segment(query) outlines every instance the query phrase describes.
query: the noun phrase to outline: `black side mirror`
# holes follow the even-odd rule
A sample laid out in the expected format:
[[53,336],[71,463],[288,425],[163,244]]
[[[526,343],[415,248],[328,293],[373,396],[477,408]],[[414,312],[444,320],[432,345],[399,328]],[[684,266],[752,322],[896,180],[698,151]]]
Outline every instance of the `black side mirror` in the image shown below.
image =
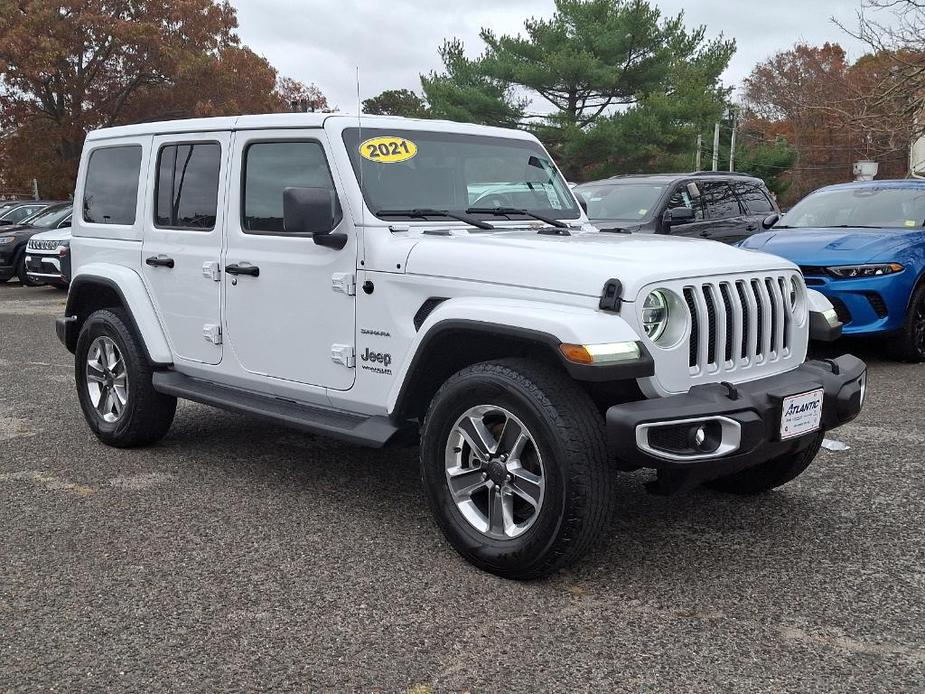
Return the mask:
[[762,222],[762,227],[765,229],[770,229],[780,218],[780,214],[776,213],[773,213],[764,218]]
[[588,202],[581,193],[574,193],[579,205],[583,211],[587,216],[588,212]]
[[667,227],[674,225],[692,222],[695,220],[695,213],[693,209],[686,207],[677,207],[666,210],[663,216],[663,224]]
[[340,216],[335,192],[328,188],[304,187],[289,187],[284,189],[283,202],[284,228],[286,232],[311,236],[316,244],[340,250],[346,245],[348,235],[331,233],[339,221]]

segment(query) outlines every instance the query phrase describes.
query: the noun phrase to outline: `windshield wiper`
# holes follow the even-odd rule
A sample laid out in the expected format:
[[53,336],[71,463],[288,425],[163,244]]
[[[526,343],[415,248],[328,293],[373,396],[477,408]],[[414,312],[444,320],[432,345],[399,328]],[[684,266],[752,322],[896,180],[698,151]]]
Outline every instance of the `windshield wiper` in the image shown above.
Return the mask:
[[444,217],[458,220],[475,227],[486,230],[492,230],[496,228],[493,225],[465,214],[451,212],[446,210],[441,210],[426,208],[416,208],[414,209],[390,209],[380,210],[375,213],[377,217],[388,216],[399,216],[425,219],[428,217]]
[[568,225],[560,221],[525,209],[506,207],[478,208],[474,207],[466,210],[467,214],[489,214],[497,216],[501,216],[520,215],[534,218],[557,228],[567,228]]
[[854,228],[877,229],[881,229],[885,227],[870,225],[839,224],[841,225],[831,225],[820,227],[818,228]]

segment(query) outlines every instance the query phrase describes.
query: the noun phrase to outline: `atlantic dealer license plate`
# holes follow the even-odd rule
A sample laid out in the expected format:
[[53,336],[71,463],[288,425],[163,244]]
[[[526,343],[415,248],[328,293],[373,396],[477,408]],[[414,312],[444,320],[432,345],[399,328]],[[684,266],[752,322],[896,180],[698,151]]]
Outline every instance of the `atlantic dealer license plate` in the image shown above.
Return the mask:
[[780,436],[782,440],[793,438],[818,430],[821,424],[824,390],[820,389],[784,398],[782,410]]

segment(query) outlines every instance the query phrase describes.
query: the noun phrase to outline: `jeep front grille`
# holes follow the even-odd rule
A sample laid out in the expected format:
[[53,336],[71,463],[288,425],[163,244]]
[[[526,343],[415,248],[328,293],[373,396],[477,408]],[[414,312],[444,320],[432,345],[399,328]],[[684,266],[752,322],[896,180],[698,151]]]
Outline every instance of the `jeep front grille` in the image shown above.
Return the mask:
[[793,307],[791,303],[791,274],[776,274],[764,276],[706,282],[685,286],[683,292],[691,323],[688,361],[692,373],[721,370],[775,361],[788,355],[793,341]]

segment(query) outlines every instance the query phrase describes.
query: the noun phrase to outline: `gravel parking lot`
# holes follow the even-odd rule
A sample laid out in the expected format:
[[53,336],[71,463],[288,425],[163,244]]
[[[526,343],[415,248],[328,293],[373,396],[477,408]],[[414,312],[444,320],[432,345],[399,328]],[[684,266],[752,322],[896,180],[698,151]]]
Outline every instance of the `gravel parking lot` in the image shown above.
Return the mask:
[[65,294],[52,288],[25,289],[11,282],[0,291],[0,692],[81,691],[379,690],[384,691],[616,691],[925,692],[925,367],[881,362],[875,349],[853,350],[871,363],[870,398],[861,419],[834,433],[851,450],[823,453],[806,474],[780,491],[755,499],[732,498],[704,491],[670,499],[646,495],[643,473],[621,477],[617,511],[604,544],[583,563],[548,580],[520,585],[472,569],[446,544],[429,517],[417,477],[416,449],[367,450],[280,429],[248,418],[188,403],[181,404],[173,428],[163,443],[145,450],[116,450],[99,445],[83,422],[74,392],[72,358],[54,337],[52,318],[62,313]]

